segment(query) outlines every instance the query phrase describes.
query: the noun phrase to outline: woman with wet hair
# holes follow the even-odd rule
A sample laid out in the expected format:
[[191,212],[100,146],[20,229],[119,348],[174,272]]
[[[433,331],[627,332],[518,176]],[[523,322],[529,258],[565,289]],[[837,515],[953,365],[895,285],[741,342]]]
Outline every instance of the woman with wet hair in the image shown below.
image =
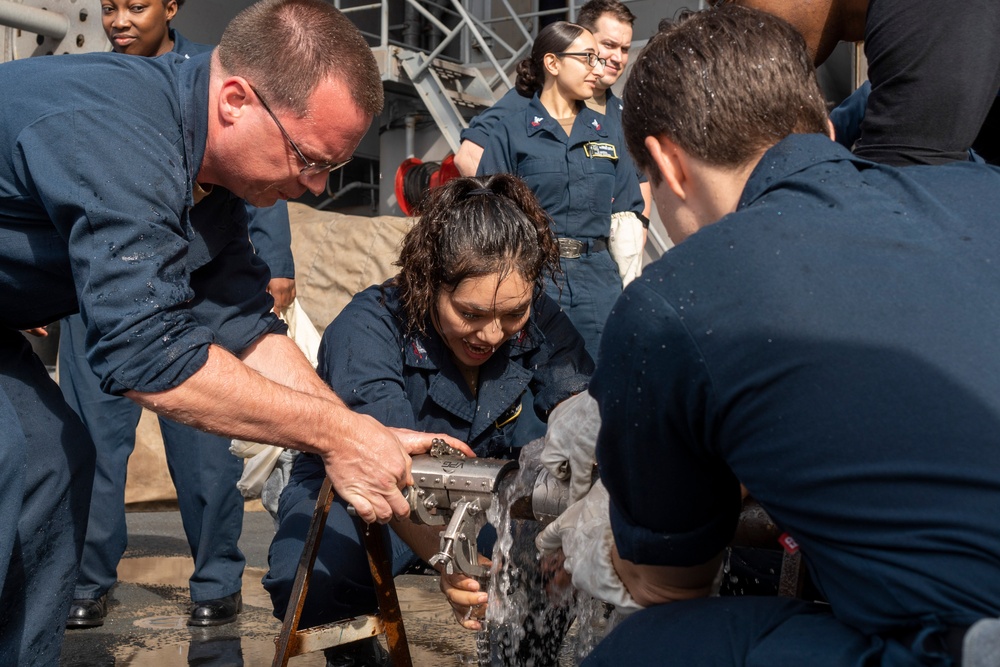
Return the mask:
[[479,165],[479,175],[505,172],[523,177],[550,218],[559,247],[561,273],[546,282],[546,292],[559,303],[583,336],[590,354],[596,358],[604,323],[622,289],[622,279],[617,266],[607,249],[613,216],[640,216],[644,206],[634,165],[627,156],[620,133],[609,131],[604,116],[585,106],[584,100],[592,97],[604,67],[594,35],[580,25],[558,21],[544,28],[535,40],[531,55],[518,63],[516,85],[522,96],[534,95],[526,110],[509,116],[495,127]]
[[[449,434],[467,443],[478,457],[515,458],[522,446],[544,434],[547,415],[559,402],[586,389],[594,366],[582,339],[558,305],[544,293],[543,280],[558,269],[558,248],[546,215],[527,186],[514,176],[500,174],[490,177],[457,179],[429,192],[417,222],[404,239],[395,278],[360,292],[325,331],[319,353],[319,373],[350,407],[387,425]],[[370,528],[349,516],[343,504],[332,505],[302,615],[303,628],[370,612],[377,606],[360,532]],[[279,618],[283,617],[324,473],[323,463],[315,456],[300,455],[282,495],[278,515],[279,527],[269,554],[270,570],[264,580]],[[395,575],[439,552],[439,526],[429,527],[405,520],[392,522],[388,528]],[[479,630],[487,595],[471,577],[441,574],[441,586],[463,627]],[[377,661],[380,648],[374,640],[327,650],[331,665]]]

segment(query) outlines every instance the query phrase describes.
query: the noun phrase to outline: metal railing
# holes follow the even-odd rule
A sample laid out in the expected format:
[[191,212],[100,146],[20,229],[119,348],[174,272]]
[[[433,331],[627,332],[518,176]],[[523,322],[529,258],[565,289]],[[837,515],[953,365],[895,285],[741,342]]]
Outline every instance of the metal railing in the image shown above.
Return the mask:
[[[501,84],[508,89],[512,86],[510,75],[517,63],[531,50],[539,17],[563,14],[571,21],[576,19],[578,4],[571,1],[566,9],[519,11],[512,6],[511,0],[485,0],[472,10],[470,0],[385,0],[351,6],[349,0],[333,0],[339,10],[352,17],[374,48],[398,47],[421,53],[423,57],[417,74],[431,66],[433,60],[440,58],[468,67],[477,67],[491,73],[483,72],[491,88],[495,89]],[[436,38],[431,48],[423,48],[393,35],[403,30],[405,26],[391,21],[392,10],[401,10],[424,20]],[[512,34],[504,37],[497,28],[501,24],[507,26]],[[377,12],[377,28],[372,29],[369,15]]]

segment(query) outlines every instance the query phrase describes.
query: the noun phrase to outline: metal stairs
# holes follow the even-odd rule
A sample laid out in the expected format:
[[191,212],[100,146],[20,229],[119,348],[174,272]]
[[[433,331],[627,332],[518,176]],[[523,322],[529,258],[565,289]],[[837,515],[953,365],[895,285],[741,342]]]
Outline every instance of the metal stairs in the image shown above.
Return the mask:
[[496,99],[485,77],[478,68],[460,65],[440,59],[429,59],[419,52],[398,48],[395,56],[452,150],[457,152],[460,142],[460,134],[471,118],[494,103]]
[[[490,106],[513,85],[507,74],[531,48],[533,37],[529,31],[535,12],[518,11],[511,3],[532,4],[523,0],[380,0],[380,2],[351,8],[341,7],[344,12],[379,9],[379,34],[368,33],[385,82],[391,82],[415,90],[443,136],[454,152],[458,150],[461,132],[475,115]],[[406,36],[405,28],[418,21],[423,35],[434,35],[425,49]],[[398,18],[401,13],[405,16],[401,38]]]

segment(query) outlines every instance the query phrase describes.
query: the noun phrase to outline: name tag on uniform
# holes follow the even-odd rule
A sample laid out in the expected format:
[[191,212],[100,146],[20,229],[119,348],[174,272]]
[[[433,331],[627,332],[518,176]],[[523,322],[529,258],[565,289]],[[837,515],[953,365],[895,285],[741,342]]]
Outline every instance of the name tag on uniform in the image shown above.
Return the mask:
[[586,157],[593,159],[598,158],[602,158],[614,160],[618,159],[616,148],[614,144],[597,142],[588,142],[583,145]]

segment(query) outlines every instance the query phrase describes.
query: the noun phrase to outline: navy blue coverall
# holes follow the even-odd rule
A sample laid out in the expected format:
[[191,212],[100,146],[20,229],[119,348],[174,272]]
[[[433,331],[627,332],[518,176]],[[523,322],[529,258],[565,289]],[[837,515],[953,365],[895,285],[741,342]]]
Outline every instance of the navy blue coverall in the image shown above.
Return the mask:
[[[545,433],[544,421],[554,405],[586,388],[594,366],[578,333],[553,301],[543,294],[534,301],[529,319],[521,333],[505,342],[481,368],[479,392],[474,398],[447,348],[429,322],[427,335],[407,335],[395,287],[374,285],[355,296],[324,333],[320,350],[318,371],[350,408],[389,426],[449,434],[469,444],[479,457],[516,458],[519,448]],[[364,529],[347,514],[345,507],[335,502],[331,508],[301,618],[304,628],[368,612],[375,608],[374,590],[359,531]],[[262,582],[272,597],[276,617],[284,617],[307,529],[325,473],[321,459],[312,455],[299,455],[280,500],[277,531],[269,553],[270,570]],[[388,527],[392,547],[394,575],[419,561],[411,549]]]
[[[139,405],[123,397],[104,394],[86,358],[86,328],[79,313],[63,319],[60,331],[59,368],[60,387],[67,402],[80,415],[96,447],[97,459],[87,534],[73,599],[95,599],[105,594],[117,581],[116,569],[128,544],[124,500],[128,458],[135,447],[135,430],[142,412]],[[243,499],[236,485],[243,471],[243,462],[228,452],[230,439],[210,434],[162,417],[158,418],[169,471],[173,481],[186,536],[195,566],[190,582],[191,601],[200,602],[232,595],[240,590],[245,559],[237,546],[242,527]],[[287,204],[280,201],[272,207],[259,208],[248,205],[250,239],[259,257],[267,263],[273,277],[294,278]],[[191,42],[171,28],[172,52],[187,57],[210,51],[213,46]]]
[[640,215],[644,206],[634,165],[621,140],[620,123],[607,122],[613,114],[601,115],[586,107],[580,110],[569,136],[544,108],[536,94],[522,112],[506,117],[494,127],[479,165],[478,174],[509,173],[519,176],[528,184],[549,216],[555,236],[583,242],[583,252],[576,258],[561,257],[561,273],[555,281],[547,280],[546,290],[563,308],[586,342],[588,351],[596,358],[605,321],[622,289],[622,282],[617,266],[607,250],[612,213],[628,210]]
[[154,59],[91,54],[64,58],[29,59],[0,65],[0,90],[20,92],[0,105],[0,455],[5,479],[0,489],[0,578],[0,664],[56,665],[83,544],[90,500],[94,453],[90,438],[18,330],[45,325],[79,310],[87,327],[86,355],[104,391],[118,396],[130,390],[154,392],[176,387],[204,365],[211,343],[239,354],[262,335],[285,332],[285,325],[271,313],[267,266],[251,251],[244,202],[218,186],[193,211],[192,183],[206,151],[209,53],[187,60],[173,53]]
[[706,562],[730,543],[741,508],[740,482],[798,546],[828,606],[781,598],[732,597],[668,603],[637,612],[608,636],[585,665],[949,666],[954,658],[943,645],[979,618],[1000,616],[1000,307],[999,169],[972,163],[898,169],[865,161],[820,135],[792,135],[768,150],[748,179],[736,212],[700,230],[651,265],[625,291],[609,321],[600,363],[591,386],[603,416],[596,457],[609,495],[611,526],[620,556],[637,564],[688,567]]

